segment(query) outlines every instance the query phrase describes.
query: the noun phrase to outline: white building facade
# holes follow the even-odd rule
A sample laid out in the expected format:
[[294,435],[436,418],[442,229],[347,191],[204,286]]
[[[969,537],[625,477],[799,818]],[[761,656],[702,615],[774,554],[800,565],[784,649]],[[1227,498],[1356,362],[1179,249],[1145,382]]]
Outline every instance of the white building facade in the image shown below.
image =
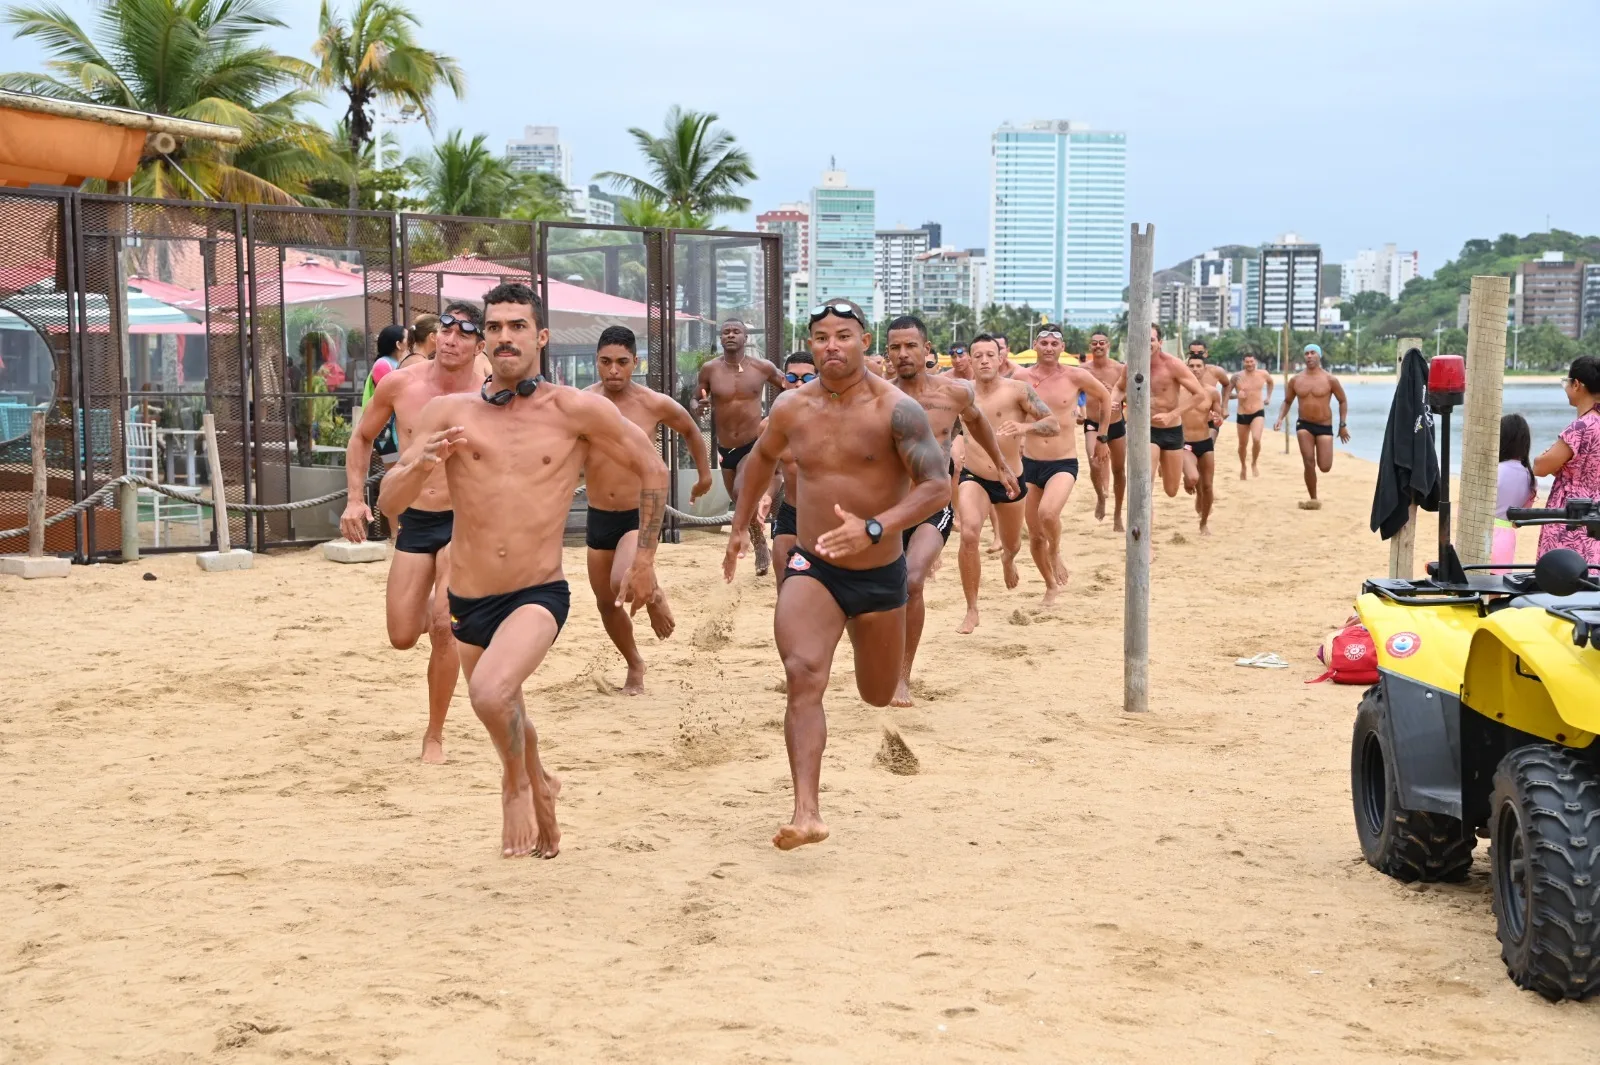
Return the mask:
[[913,292],[913,266],[917,257],[930,250],[928,230],[898,227],[893,229],[875,231],[874,284],[880,299],[878,314],[882,317],[891,318],[910,313],[914,307]]

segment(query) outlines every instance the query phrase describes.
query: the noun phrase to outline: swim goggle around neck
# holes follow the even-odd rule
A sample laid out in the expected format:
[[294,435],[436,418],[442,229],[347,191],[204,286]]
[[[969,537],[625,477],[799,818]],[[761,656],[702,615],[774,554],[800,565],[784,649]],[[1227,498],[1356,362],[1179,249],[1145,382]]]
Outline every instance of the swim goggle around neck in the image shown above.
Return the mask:
[[491,394],[488,388],[493,378],[486,378],[480,392],[481,398],[495,406],[507,406],[516,396],[527,397],[533,395],[540,383],[539,378],[530,378],[519,381],[515,387],[502,390]]

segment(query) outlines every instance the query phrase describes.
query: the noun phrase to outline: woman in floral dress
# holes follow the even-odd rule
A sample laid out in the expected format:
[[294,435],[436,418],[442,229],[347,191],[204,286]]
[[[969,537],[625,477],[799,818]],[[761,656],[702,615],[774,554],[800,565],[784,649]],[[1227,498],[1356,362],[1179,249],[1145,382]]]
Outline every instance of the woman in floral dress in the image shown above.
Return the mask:
[[[1600,499],[1600,408],[1600,359],[1586,355],[1575,359],[1563,384],[1569,403],[1577,410],[1578,418],[1561,432],[1556,442],[1533,463],[1533,472],[1539,476],[1554,475],[1554,482],[1546,503],[1547,508],[1560,508],[1571,498]],[[1592,538],[1582,529],[1570,529],[1560,525],[1547,525],[1542,528],[1539,543],[1539,554],[1557,548],[1568,548],[1579,552],[1593,565],[1600,564],[1600,540]]]

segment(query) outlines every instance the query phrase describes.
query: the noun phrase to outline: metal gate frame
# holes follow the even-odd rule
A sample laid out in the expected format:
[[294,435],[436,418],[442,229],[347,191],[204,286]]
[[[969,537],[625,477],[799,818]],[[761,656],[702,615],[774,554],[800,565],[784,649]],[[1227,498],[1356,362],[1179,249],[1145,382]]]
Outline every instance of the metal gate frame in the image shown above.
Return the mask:
[[[414,318],[412,303],[413,274],[422,277],[437,275],[440,279],[438,298],[443,305],[443,276],[492,276],[509,277],[526,273],[528,284],[533,284],[540,266],[539,250],[540,224],[530,221],[483,217],[411,213],[399,213],[398,219],[401,302],[401,324],[408,325]],[[462,227],[467,233],[500,230],[526,230],[528,245],[525,259],[522,254],[482,257],[484,263],[509,267],[504,274],[497,275],[492,271],[424,271],[411,261],[415,244],[414,229],[424,225],[441,226],[447,235],[443,242],[448,251],[445,261],[479,253],[456,249],[463,241],[451,240],[448,236],[455,227]]]

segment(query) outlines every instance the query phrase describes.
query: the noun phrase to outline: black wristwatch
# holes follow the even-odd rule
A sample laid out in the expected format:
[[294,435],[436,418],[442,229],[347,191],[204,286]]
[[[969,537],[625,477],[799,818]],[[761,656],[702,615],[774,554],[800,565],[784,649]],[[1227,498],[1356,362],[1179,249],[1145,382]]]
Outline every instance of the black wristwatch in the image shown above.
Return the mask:
[[1097,434],[1096,439],[1100,442],[1109,442],[1109,437],[1106,433]]
[[864,523],[866,531],[872,543],[875,545],[879,544],[884,531],[882,524],[875,518],[867,518]]

